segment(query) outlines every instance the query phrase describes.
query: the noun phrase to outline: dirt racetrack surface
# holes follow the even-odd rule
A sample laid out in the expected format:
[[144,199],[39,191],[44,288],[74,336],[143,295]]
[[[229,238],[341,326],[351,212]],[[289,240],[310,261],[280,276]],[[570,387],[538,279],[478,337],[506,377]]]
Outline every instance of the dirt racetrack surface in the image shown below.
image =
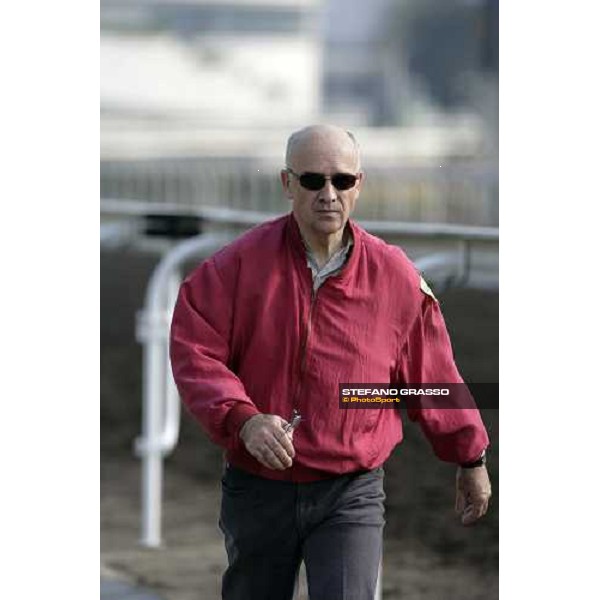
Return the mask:
[[[141,348],[135,340],[135,314],[142,306],[145,287],[156,257],[125,250],[114,250],[101,253],[101,574],[108,580],[123,580],[144,586],[165,600],[208,600],[220,598],[220,578],[225,565],[225,555],[217,522],[220,490],[221,454],[183,410],[179,445],[166,460],[163,517],[164,546],[155,550],[139,547],[140,463],[132,454],[133,439],[139,435],[141,423]],[[405,419],[405,439],[385,464],[386,514],[387,523],[384,532],[383,599],[424,600],[493,600],[498,597],[498,410],[481,411],[493,445],[488,464],[494,490],[493,500],[486,518],[475,527],[463,528],[454,513],[454,466],[438,462],[417,426]],[[467,382],[498,382],[498,292],[453,290],[438,294],[452,339],[458,365]],[[307,598],[302,580],[300,598]]]

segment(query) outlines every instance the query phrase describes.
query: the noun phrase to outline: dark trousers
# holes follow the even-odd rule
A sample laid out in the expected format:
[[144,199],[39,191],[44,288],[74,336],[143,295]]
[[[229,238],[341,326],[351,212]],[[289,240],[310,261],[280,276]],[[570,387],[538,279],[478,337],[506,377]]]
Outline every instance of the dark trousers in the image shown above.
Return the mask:
[[305,563],[310,600],[373,600],[381,555],[384,512],[383,469],[345,475],[327,480],[302,484],[264,479],[229,466],[222,479],[222,501],[219,525],[224,535],[229,565],[223,577],[222,596],[223,600],[291,600],[301,561]]

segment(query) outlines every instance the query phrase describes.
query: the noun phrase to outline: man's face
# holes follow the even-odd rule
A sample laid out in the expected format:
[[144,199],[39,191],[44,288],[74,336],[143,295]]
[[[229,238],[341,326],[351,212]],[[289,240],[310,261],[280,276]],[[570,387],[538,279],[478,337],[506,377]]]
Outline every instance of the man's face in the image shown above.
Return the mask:
[[323,187],[315,191],[303,188],[298,177],[286,171],[282,171],[281,178],[286,196],[292,200],[292,210],[303,232],[320,237],[335,235],[343,229],[354,209],[362,184],[362,173],[358,174],[358,157],[353,143],[344,132],[340,135],[314,136],[299,144],[290,158],[288,166],[295,174],[316,173],[330,177],[338,173],[359,175],[355,185],[347,190],[337,190],[330,179],[326,179]]

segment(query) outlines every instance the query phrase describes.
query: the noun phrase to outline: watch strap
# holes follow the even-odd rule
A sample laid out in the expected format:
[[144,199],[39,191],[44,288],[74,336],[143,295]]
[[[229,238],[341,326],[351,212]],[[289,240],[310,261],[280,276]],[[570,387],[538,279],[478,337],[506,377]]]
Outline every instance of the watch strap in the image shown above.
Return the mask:
[[469,469],[478,467],[482,466],[486,464],[486,450],[484,449],[479,458],[474,461],[467,463],[462,463],[459,465],[463,468]]

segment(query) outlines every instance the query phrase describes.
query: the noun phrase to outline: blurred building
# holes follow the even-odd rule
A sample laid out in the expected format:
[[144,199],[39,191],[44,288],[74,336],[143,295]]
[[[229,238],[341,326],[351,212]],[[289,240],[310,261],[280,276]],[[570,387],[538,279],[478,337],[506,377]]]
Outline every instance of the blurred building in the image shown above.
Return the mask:
[[334,121],[350,121],[371,126],[412,126],[446,122],[453,118],[467,118],[474,115],[493,120],[493,106],[483,108],[484,96],[497,96],[498,60],[498,0],[372,0],[368,3],[361,0],[328,0],[325,5],[323,90],[325,111]]
[[368,175],[357,216],[367,218],[487,224],[497,224],[497,0],[196,0],[101,0],[101,197],[190,208],[202,205],[272,211],[285,210],[277,175],[282,163],[286,138],[292,130],[312,122],[333,122],[352,129],[360,142]]
[[321,48],[317,30],[319,0],[101,0],[101,106],[103,127],[118,126],[123,123],[193,122],[196,126],[235,128],[251,126],[288,127],[316,120],[319,112]]

